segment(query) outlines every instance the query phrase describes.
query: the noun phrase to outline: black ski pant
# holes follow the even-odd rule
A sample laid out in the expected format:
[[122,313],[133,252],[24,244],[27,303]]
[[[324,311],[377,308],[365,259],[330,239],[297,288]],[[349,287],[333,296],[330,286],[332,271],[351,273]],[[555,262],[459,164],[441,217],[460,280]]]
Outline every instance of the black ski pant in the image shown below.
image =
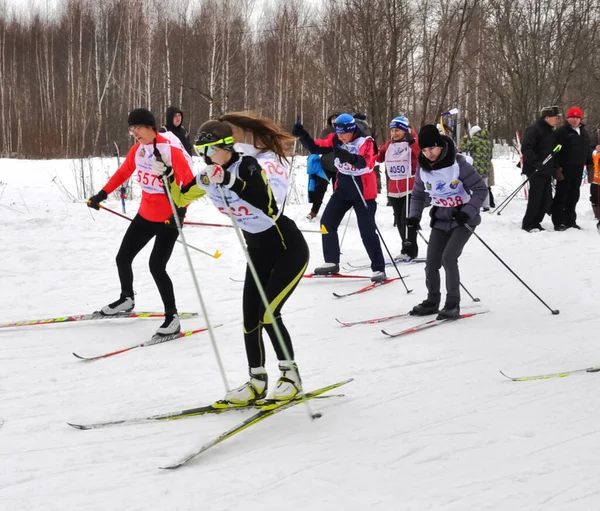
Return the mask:
[[176,305],[172,281],[166,271],[167,264],[172,254],[174,246],[178,236],[178,230],[171,227],[162,222],[151,222],[137,214],[132,221],[123,238],[116,260],[121,287],[121,297],[134,297],[132,262],[137,255],[146,245],[155,236],[154,246],[150,255],[149,264],[150,271],[156,284],[164,305],[165,314],[173,314],[177,313]]
[[[310,200],[312,204],[311,208],[311,212],[317,215],[322,205],[323,200],[328,187],[329,182],[321,178],[316,178],[316,184],[315,189],[310,195]],[[324,169],[324,172],[327,176],[332,184],[332,188],[335,188],[335,184],[337,175],[337,172],[331,172]]]
[[556,189],[552,209],[552,220],[555,228],[562,224],[569,226],[576,224],[576,206],[580,197],[580,191],[583,174],[583,165],[578,165],[574,166],[563,166],[563,172],[564,180],[556,182]]
[[[271,228],[268,232],[255,235],[246,235],[249,254],[258,274],[259,280],[265,292],[273,316],[282,335],[284,343],[292,360],[294,356],[294,351],[290,335],[281,318],[281,309],[300,281],[306,269],[309,259],[309,250],[305,240],[293,221],[283,216],[278,219],[278,226]],[[278,360],[286,360],[285,354],[276,335],[274,326],[261,298],[255,280],[247,266],[243,294],[243,320],[245,345],[249,368],[263,367],[265,363],[265,352],[262,331],[265,330],[269,336]]]
[[450,305],[458,305],[460,301],[460,277],[458,265],[458,259],[462,253],[464,247],[472,233],[464,226],[460,226],[448,231],[436,228],[432,228],[427,248],[425,274],[429,300],[439,303],[441,299],[440,284],[440,269],[443,265],[446,277],[446,303]]
[[340,250],[338,232],[338,228],[346,212],[353,208],[356,214],[359,229],[362,240],[371,262],[371,270],[376,271],[385,271],[385,263],[379,237],[376,231],[375,216],[377,204],[375,199],[366,200],[367,208],[359,195],[352,199],[346,199],[336,192],[331,197],[326,207],[321,220],[323,254],[325,262],[339,264],[340,260]]
[[[402,252],[412,258],[416,258],[418,256],[417,233],[416,229],[407,227],[406,223],[407,219],[406,210],[407,212],[407,200],[409,209],[410,207],[410,195],[401,197],[387,197],[393,209],[394,217],[394,224],[397,228],[403,244]],[[410,243],[410,249],[407,243]]]
[[542,175],[537,172],[529,178],[530,187],[529,190],[528,201],[525,215],[522,221],[522,229],[529,230],[539,226],[548,210],[552,201],[552,194],[551,177]]
[[590,183],[590,200],[596,220],[600,220],[600,185],[595,183]]

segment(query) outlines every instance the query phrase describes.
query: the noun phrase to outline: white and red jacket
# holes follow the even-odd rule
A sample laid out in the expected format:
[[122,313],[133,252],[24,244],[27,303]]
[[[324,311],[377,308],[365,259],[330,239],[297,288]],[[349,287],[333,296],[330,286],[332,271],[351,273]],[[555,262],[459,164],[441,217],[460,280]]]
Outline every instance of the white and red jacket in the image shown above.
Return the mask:
[[[163,222],[169,219],[172,213],[171,205],[164,191],[161,178],[153,169],[154,143],[143,145],[137,142],[129,151],[124,162],[106,184],[103,189],[107,194],[111,193],[135,173],[135,179],[142,188],[142,198],[138,213],[145,219],[152,222]],[[156,133],[156,147],[161,153],[164,163],[173,168],[176,183],[187,183],[195,179],[181,142],[164,134]]]
[[390,197],[399,198],[411,193],[414,186],[416,171],[420,149],[417,141],[408,135],[401,141],[388,140],[379,150],[377,161],[380,163],[385,162],[386,169],[389,179],[387,187],[387,195]]

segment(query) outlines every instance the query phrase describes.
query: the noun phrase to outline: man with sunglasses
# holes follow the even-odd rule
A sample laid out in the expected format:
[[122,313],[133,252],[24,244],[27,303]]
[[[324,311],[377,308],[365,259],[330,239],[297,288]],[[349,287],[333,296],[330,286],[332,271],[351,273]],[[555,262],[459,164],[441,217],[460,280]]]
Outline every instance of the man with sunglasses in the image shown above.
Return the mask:
[[142,198],[138,212],[130,224],[122,241],[116,260],[121,287],[121,293],[119,299],[102,308],[101,314],[111,316],[131,312],[135,305],[133,282],[132,261],[154,236],[156,238],[150,257],[149,266],[164,305],[165,320],[156,333],[159,337],[179,334],[180,328],[172,282],[165,269],[172,253],[178,234],[173,218],[171,205],[163,187],[162,176],[172,176],[178,183],[187,182],[194,178],[182,144],[157,133],[155,119],[150,111],[142,108],[131,111],[128,118],[129,131],[136,141],[129,151],[124,162],[106,184],[101,191],[88,200],[88,207],[99,210],[103,201],[135,172],[135,178],[142,189]]

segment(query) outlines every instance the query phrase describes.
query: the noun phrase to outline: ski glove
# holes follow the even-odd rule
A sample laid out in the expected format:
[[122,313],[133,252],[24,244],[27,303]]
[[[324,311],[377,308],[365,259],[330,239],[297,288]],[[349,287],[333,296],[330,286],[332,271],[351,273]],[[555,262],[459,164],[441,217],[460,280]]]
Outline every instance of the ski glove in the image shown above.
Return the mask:
[[335,157],[339,159],[340,162],[344,163],[348,163],[352,165],[356,165],[359,156],[351,153],[343,149],[335,148],[334,153],[335,151]]
[[460,208],[457,208],[453,210],[452,215],[454,219],[459,226],[462,226],[466,224],[470,220],[470,216]]
[[88,207],[98,210],[100,209],[99,204],[103,201],[107,199],[107,193],[103,190],[100,191],[100,192],[88,199],[87,203]]
[[292,135],[295,137],[300,138],[307,134],[307,133],[302,124],[298,122],[296,123],[295,123],[292,129]]
[[235,181],[235,176],[221,166],[217,164],[214,164],[207,166],[205,170],[209,183],[222,185],[230,188]]
[[173,176],[173,170],[171,166],[167,166],[162,159],[153,156],[153,170],[160,178],[164,177],[169,178]]
[[406,221],[407,226],[416,230],[421,230],[420,222],[420,218],[413,217],[409,217]]
[[[187,210],[187,208],[183,207],[176,209],[180,224],[183,229],[184,224],[184,220]],[[177,224],[174,218],[174,217],[173,213],[169,218],[169,219],[164,222],[167,226],[167,227],[176,229],[177,228]]]

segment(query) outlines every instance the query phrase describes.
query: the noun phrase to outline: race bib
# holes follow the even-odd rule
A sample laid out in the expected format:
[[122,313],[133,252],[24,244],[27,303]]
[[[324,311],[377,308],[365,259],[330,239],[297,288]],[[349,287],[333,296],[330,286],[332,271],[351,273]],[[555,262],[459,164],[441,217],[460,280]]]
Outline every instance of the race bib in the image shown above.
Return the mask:
[[385,162],[388,175],[391,180],[397,180],[406,179],[411,176],[411,153],[409,144],[405,141],[401,142],[391,143],[386,151]]
[[420,168],[420,175],[424,185],[425,191],[430,195],[432,205],[439,207],[444,207],[453,208],[470,202],[470,194],[466,191],[462,182],[459,178],[460,170],[458,163],[455,162],[452,166],[441,169],[430,171],[426,171]]

